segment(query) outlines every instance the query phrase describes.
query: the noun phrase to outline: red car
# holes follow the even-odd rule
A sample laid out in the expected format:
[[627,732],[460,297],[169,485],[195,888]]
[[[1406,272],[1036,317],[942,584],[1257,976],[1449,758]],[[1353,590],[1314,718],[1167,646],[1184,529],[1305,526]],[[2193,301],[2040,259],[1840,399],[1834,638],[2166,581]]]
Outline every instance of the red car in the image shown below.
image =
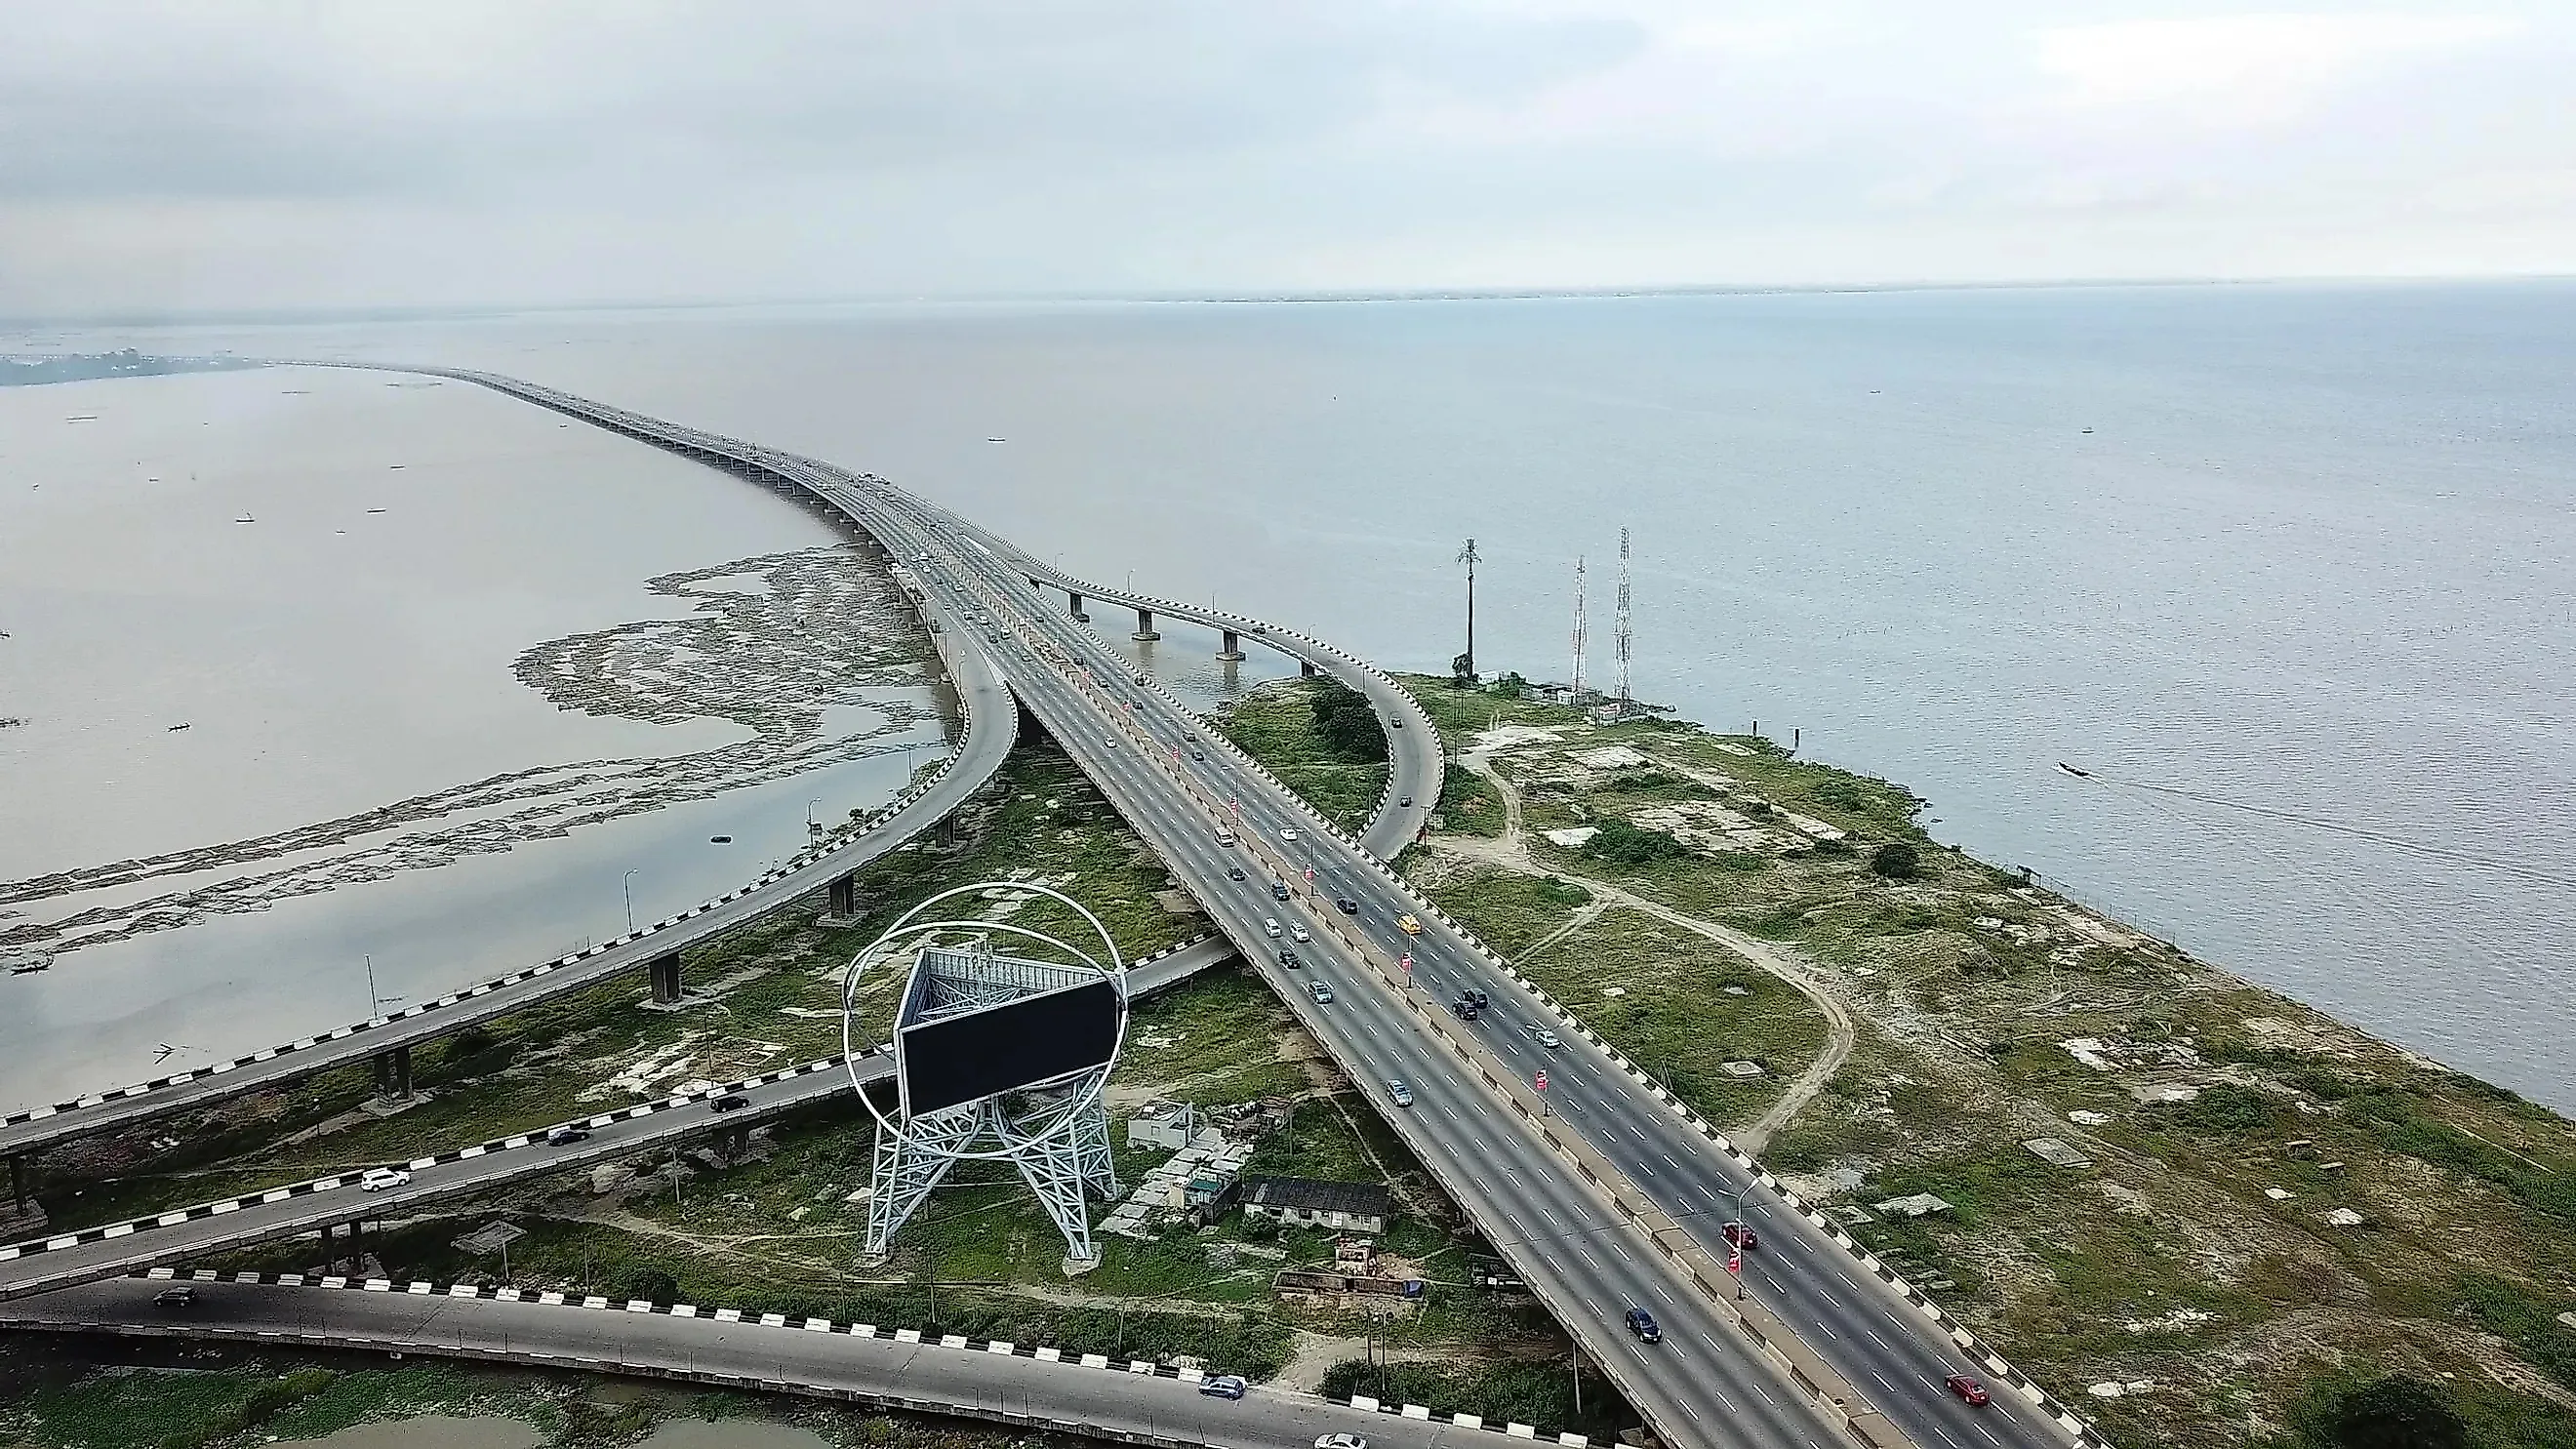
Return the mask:
[[1990,1396],[1986,1388],[1975,1378],[1965,1375],[1953,1375],[1945,1381],[1950,1391],[1971,1406],[1983,1406],[1989,1402]]
[[1759,1247],[1759,1231],[1740,1221],[1731,1221],[1723,1225],[1722,1231],[1725,1238],[1732,1246],[1741,1251],[1752,1251]]

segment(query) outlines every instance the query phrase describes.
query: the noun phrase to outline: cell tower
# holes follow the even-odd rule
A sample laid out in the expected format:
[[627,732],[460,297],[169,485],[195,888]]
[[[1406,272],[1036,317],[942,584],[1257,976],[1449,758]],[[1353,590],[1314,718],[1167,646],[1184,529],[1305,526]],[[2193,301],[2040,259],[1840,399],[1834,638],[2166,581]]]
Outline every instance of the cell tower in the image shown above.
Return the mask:
[[1632,639],[1629,529],[1622,527],[1620,534],[1614,649],[1618,673],[1620,715],[1624,718],[1632,708],[1631,679]]
[[[1017,1168],[1066,1241],[1066,1272],[1083,1272],[1100,1261],[1089,1225],[1086,1197],[1118,1197],[1102,1089],[1123,1042],[1126,1011],[1124,966],[1108,933],[1087,909],[1053,889],[1020,883],[990,882],[943,891],[916,907],[852,962],[843,977],[844,1056],[853,1088],[878,1125],[864,1252],[881,1260],[898,1231],[959,1161],[1008,1162]],[[1072,909],[1098,932],[1107,962],[1041,932],[993,920],[938,920],[932,908],[953,897],[999,890],[1042,895]],[[856,993],[871,967],[894,964],[909,949],[913,963],[893,1016],[891,1104],[869,1089],[883,1073],[884,1057],[860,1047],[877,1036],[859,1025]],[[989,942],[994,932],[1012,934],[1076,959],[1069,965],[997,954]],[[940,945],[936,937],[971,932],[963,946]]]
[[1571,692],[1575,702],[1580,703],[1586,687],[1585,674],[1588,649],[1588,628],[1586,609],[1585,560],[1579,555],[1575,572],[1573,628],[1571,637],[1573,663],[1572,667]]

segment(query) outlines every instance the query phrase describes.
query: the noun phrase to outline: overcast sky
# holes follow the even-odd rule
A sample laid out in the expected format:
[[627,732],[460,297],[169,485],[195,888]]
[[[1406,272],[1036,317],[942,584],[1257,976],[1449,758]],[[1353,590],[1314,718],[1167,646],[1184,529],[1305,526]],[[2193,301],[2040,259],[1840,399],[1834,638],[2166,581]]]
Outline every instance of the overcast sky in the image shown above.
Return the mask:
[[10,5],[0,17],[0,316],[115,311],[1050,293],[1159,294],[2158,277],[2576,273],[2576,5],[2566,0],[2421,0],[2266,11],[2150,0],[1772,0],[838,0],[834,3],[452,0],[418,4],[85,1]]

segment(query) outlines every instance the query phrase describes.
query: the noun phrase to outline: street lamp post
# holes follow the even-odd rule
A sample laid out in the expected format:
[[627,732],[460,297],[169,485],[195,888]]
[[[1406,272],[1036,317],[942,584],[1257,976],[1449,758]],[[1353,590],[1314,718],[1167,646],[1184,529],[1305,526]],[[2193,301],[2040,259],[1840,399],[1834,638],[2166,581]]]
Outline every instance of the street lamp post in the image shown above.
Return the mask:
[[627,931],[631,934],[634,929],[634,920],[631,890],[631,878],[636,872],[636,868],[629,868],[623,874],[622,881],[625,903]]

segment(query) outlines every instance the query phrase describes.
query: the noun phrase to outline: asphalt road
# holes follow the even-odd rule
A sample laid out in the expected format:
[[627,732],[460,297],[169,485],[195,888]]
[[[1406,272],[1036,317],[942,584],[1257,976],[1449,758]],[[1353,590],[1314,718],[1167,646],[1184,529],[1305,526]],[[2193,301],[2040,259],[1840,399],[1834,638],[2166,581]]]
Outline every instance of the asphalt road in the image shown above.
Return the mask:
[[[1741,1172],[1653,1094],[1571,1032],[1554,1051],[1531,1042],[1524,1029],[1555,1016],[1430,914],[1419,937],[1398,932],[1394,919],[1414,904],[1368,853],[1317,829],[1314,818],[1232,752],[1211,747],[1203,764],[1170,749],[1194,722],[1166,697],[1131,683],[1126,662],[1031,589],[1026,558],[873,479],[512,384],[502,389],[722,464],[728,451],[793,475],[845,507],[912,568],[952,630],[975,611],[995,621],[981,636],[1025,703],[1077,759],[1393,1121],[1412,1148],[1653,1423],[1676,1443],[1782,1446],[1836,1442],[1836,1432],[1725,1325],[1732,1319],[1574,1170],[1543,1134],[1568,1130],[1718,1256]],[[1755,1214],[1765,1245],[1749,1261],[1745,1286],[1865,1398],[1903,1435],[1920,1444],[2040,1446],[2064,1442],[2061,1433],[2003,1397],[1980,1411],[1945,1395],[1939,1380],[1966,1367],[1938,1331],[1793,1213]],[[1525,1121],[1506,1092],[1479,1077],[1489,1064],[1514,1080],[1544,1064],[1550,1076],[1548,1122]],[[1495,1004],[1481,1023],[1428,1022],[1418,1008],[1463,984],[1485,988]],[[1281,966],[1264,922],[1308,928],[1301,971]],[[1631,1303],[1653,1310],[1667,1337],[1650,1348],[1625,1335],[1619,1317]],[[1425,739],[1428,768],[1417,808],[1436,796],[1437,741]],[[1304,989],[1312,978],[1331,980],[1338,1000],[1320,1005]],[[1416,1104],[1396,1108],[1386,1082],[1406,1081]],[[1273,874],[1299,888],[1285,907],[1269,891]],[[1219,821],[1234,825],[1245,843],[1223,847],[1213,834]],[[1411,954],[1410,991],[1389,964],[1400,951]],[[1085,596],[1116,604],[1129,596],[1082,586]],[[1408,767],[1409,735],[1397,741],[1399,778]],[[1356,916],[1331,908],[1336,895],[1355,898]],[[1136,600],[1183,618],[1185,605]],[[1248,864],[1246,882],[1227,879],[1232,864]]]
[[1017,739],[1018,712],[1007,686],[985,651],[945,636],[939,640],[953,686],[966,706],[968,727],[949,768],[928,790],[839,848],[694,913],[668,919],[535,976],[522,974],[353,1028],[329,1039],[307,1038],[190,1078],[140,1084],[43,1108],[0,1126],[0,1158],[31,1153],[71,1140],[209,1106],[245,1093],[268,1090],[333,1068],[362,1063],[396,1047],[420,1044],[610,978],[759,918],[871,862],[946,817],[996,773]]
[[1186,1380],[987,1351],[696,1317],[400,1293],[222,1283],[198,1284],[198,1303],[182,1316],[154,1308],[152,1298],[167,1283],[121,1278],[0,1308],[0,1323],[35,1328],[246,1339],[254,1342],[439,1354],[567,1368],[593,1367],[711,1382],[750,1382],[760,1387],[1070,1428],[1121,1438],[1183,1442],[1225,1449],[1300,1449],[1325,1433],[1363,1434],[1374,1449],[1446,1449],[1504,1443],[1499,1432],[1374,1413],[1256,1386],[1239,1402],[1205,1396]]

